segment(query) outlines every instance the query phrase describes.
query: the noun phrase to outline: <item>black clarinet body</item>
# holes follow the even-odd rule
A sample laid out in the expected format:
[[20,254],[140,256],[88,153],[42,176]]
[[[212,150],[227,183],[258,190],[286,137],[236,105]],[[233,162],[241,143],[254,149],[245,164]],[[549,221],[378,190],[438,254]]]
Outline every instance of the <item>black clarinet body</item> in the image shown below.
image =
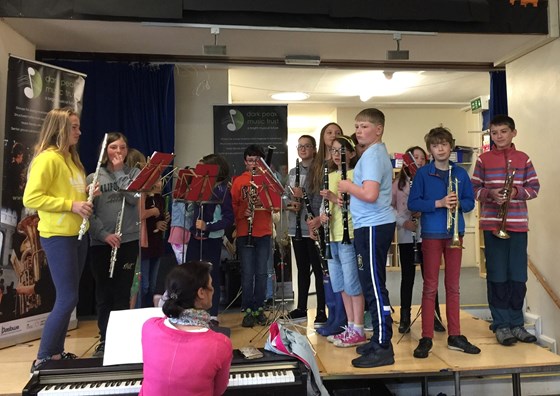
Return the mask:
[[[314,236],[315,236],[314,243],[320,257],[323,263],[325,262],[325,256],[323,250],[322,239],[320,231],[316,228],[313,232]],[[312,220],[314,217],[311,206],[309,198],[306,191],[302,187],[302,192],[303,198],[306,208],[307,213],[306,216],[306,220]]]
[[[343,227],[343,235],[342,244],[351,244],[349,233],[349,226],[348,211],[349,197],[348,193],[342,193],[342,198],[343,202],[341,210],[342,211]],[[347,180],[346,150],[344,145],[342,145],[341,150],[341,180]]]
[[[413,258],[414,264],[418,265],[422,264],[422,257],[418,248],[417,241],[417,235],[416,231],[412,231],[411,233],[413,245]],[[417,227],[418,223],[418,219],[416,217],[412,216],[411,216],[411,220]],[[412,188],[412,185],[413,181],[411,177],[409,184],[409,187]]]
[[[325,214],[327,217],[326,223],[323,224],[324,232],[324,241],[325,249],[324,253],[325,259],[329,260],[333,258],[331,253],[330,240],[330,202],[328,198],[324,198],[323,203]],[[329,190],[328,162],[326,161],[324,162],[323,185],[323,189]]]
[[[296,216],[295,233],[294,240],[299,241],[303,240],[302,239],[301,218],[301,203],[299,198],[297,198],[297,200],[300,204],[298,211],[296,212]],[[300,186],[300,163],[299,159],[296,159],[295,176],[294,187],[299,188]]]
[[254,167],[251,172],[251,176],[248,194],[248,207],[251,215],[247,218],[248,224],[248,230],[246,247],[254,247],[253,242],[252,236],[253,228],[254,221],[255,209],[256,189],[254,183],[254,178],[256,171]]
[[273,153],[276,148],[276,146],[270,145],[267,147],[267,151],[268,150],[266,155],[265,162],[269,167],[271,166]]

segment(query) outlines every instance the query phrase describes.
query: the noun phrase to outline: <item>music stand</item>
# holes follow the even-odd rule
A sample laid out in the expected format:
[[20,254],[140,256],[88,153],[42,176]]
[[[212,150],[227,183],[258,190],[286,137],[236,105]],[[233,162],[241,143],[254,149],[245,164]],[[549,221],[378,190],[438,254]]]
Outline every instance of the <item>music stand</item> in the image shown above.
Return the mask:
[[[192,176],[190,179],[190,183],[187,188],[186,201],[190,203],[195,203],[199,205],[199,219],[203,219],[204,204],[209,203],[218,204],[223,202],[225,194],[225,190],[223,196],[217,196],[214,190],[217,183],[217,178],[219,171],[219,166],[215,164],[197,164],[196,168],[192,171]],[[195,238],[200,237],[200,246],[199,259],[202,260],[202,243],[203,239],[202,232],[198,233],[197,230]]]
[[155,151],[149,158],[147,163],[134,180],[125,190],[129,192],[148,192],[161,177],[163,170],[169,166],[174,157],[174,153],[163,153]]
[[[283,209],[282,204],[282,197],[285,192],[283,185],[282,185],[263,158],[258,157],[256,163],[257,176],[256,174],[254,181],[258,188],[258,194],[264,208],[271,210],[280,210],[280,218],[282,222],[282,213]],[[276,321],[284,312],[285,306],[284,268],[285,266],[284,257],[284,252],[282,248],[280,252],[281,268],[281,279],[280,281],[282,286],[281,297],[281,303],[277,310],[275,304],[276,300],[273,296],[273,301],[272,322]]]

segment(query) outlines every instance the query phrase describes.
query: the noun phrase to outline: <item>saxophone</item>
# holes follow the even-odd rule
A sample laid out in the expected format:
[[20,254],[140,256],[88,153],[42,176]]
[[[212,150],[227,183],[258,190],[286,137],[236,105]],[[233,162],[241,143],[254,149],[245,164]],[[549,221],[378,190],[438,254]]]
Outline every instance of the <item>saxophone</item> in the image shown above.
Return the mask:
[[[120,237],[122,235],[121,231],[124,214],[126,199],[127,198],[123,197],[121,209],[117,217],[117,221],[115,229],[115,233]],[[109,278],[113,278],[114,269],[117,259],[118,247],[113,247],[111,251],[110,259]]]
[[500,191],[503,195],[505,200],[500,206],[498,213],[498,218],[500,218],[500,227],[497,231],[493,231],[493,235],[501,239],[509,239],[510,237],[506,230],[506,226],[509,203],[512,197],[514,176],[516,171],[515,168],[510,172],[511,164],[511,160],[508,160],[506,170],[506,178],[503,189]]

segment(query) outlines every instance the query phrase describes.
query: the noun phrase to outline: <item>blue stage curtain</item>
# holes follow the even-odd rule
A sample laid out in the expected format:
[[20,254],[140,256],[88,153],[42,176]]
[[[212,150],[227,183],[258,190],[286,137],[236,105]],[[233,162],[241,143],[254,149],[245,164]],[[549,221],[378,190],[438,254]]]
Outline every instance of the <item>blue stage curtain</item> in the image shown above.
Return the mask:
[[490,89],[489,112],[489,121],[496,115],[501,114],[508,114],[507,95],[506,71],[491,71],[490,74]]
[[116,131],[124,133],[128,139],[129,146],[137,149],[147,156],[156,151],[170,153],[174,151],[175,117],[174,65],[164,64],[155,65],[151,64],[95,61],[60,61],[46,60],[50,63],[87,74],[81,119],[80,157],[88,173],[94,172],[97,162],[100,145],[106,132]]

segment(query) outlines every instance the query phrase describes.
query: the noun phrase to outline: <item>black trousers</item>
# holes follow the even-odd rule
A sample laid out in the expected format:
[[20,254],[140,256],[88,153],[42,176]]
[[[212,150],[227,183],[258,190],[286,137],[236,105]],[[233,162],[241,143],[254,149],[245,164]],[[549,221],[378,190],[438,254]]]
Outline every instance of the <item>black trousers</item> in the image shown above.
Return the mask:
[[98,325],[101,338],[101,342],[105,340],[106,333],[110,312],[114,310],[124,310],[130,308],[130,292],[135,271],[135,267],[139,249],[139,245],[138,241],[130,241],[132,242],[123,243],[118,250],[112,279],[109,276],[110,258],[112,249],[109,245],[91,246],[90,264],[95,281],[96,299],[96,303],[98,318]]
[[321,260],[313,240],[308,237],[304,237],[299,241],[292,238],[293,247],[296,259],[298,290],[298,299],[297,308],[305,310],[307,306],[309,291],[311,280],[311,268],[314,274],[317,302],[317,311],[325,310],[325,295],[323,281],[323,276]]

